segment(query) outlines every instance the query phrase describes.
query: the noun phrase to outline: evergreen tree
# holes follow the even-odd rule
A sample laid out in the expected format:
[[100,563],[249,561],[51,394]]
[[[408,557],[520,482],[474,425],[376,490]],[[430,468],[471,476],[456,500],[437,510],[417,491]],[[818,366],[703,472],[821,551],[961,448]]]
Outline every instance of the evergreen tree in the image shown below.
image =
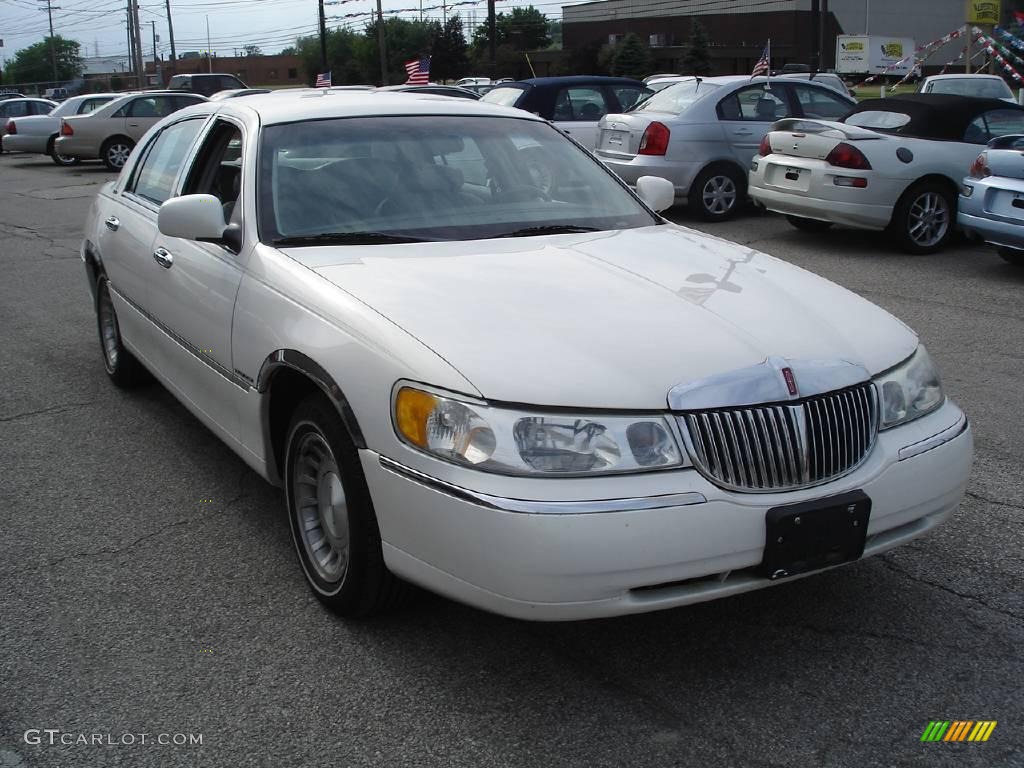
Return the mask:
[[649,74],[652,66],[652,58],[649,47],[643,43],[636,34],[627,34],[621,43],[616,46],[611,63],[611,69],[614,75],[624,77],[640,79]]
[[431,65],[431,79],[440,82],[452,79],[456,79],[466,74],[469,66],[468,47],[463,31],[462,19],[457,15],[453,15],[446,22],[433,42]]
[[682,63],[683,74],[706,75],[711,74],[711,60],[709,48],[709,39],[706,31],[702,25],[694,19],[692,23],[691,34],[688,46],[683,56]]

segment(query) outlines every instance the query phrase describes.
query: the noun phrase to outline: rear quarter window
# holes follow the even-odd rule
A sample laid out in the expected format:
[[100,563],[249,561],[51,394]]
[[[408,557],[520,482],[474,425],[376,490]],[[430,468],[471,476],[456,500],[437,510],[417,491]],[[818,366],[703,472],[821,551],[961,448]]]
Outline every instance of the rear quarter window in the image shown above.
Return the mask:
[[877,111],[866,111],[850,115],[844,122],[850,125],[876,130],[887,131],[894,131],[909,124],[911,119],[909,115],[899,112]]
[[516,103],[524,93],[524,90],[520,88],[495,88],[487,92],[481,99],[482,101],[503,106],[515,106]]

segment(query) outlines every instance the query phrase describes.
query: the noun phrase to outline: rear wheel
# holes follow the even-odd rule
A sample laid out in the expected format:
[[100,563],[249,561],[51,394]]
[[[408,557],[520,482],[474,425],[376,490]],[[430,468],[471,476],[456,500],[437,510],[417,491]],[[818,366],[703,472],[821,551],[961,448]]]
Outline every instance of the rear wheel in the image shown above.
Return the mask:
[[1004,260],[1012,265],[1019,267],[1024,267],[1024,250],[1013,249],[1006,247],[997,247],[997,252]]
[[122,137],[116,137],[105,142],[101,149],[101,158],[109,170],[119,172],[123,167],[127,161],[135,144],[129,139]]
[[403,603],[412,588],[389,571],[384,563],[379,530],[369,491],[356,450],[336,410],[324,396],[318,393],[305,399],[295,411],[288,431],[285,463],[286,489],[290,526],[297,554],[309,585],[318,599],[333,611],[344,616],[362,616],[380,612]]
[[745,177],[737,168],[726,165],[717,165],[704,169],[693,182],[688,197],[688,206],[702,219],[708,221],[723,221],[733,218],[746,195],[746,184]]
[[134,356],[124,347],[115,310],[110,296],[107,279],[102,277],[98,280],[96,295],[96,308],[98,329],[105,370],[115,385],[124,389],[134,388],[148,382],[151,376]]
[[956,215],[956,203],[950,188],[939,182],[926,181],[915,185],[905,193],[896,206],[890,229],[904,250],[916,254],[929,254],[939,250],[945,246],[953,232]]
[[57,152],[55,144],[56,136],[50,138],[47,149],[47,153],[55,164],[64,167],[78,164],[80,160],[74,157],[62,155]]
[[786,219],[792,226],[802,231],[811,232],[822,232],[827,230],[832,227],[832,222],[787,215]]

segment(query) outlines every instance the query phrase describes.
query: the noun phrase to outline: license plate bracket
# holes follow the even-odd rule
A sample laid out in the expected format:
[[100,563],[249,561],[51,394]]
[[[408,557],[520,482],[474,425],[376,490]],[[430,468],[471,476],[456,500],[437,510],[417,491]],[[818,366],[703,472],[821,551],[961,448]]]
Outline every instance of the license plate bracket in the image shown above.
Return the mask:
[[763,558],[759,570],[762,575],[770,579],[778,579],[828,567],[858,559],[863,555],[871,508],[871,500],[863,491],[857,490],[829,498],[772,508],[765,515],[766,540]]

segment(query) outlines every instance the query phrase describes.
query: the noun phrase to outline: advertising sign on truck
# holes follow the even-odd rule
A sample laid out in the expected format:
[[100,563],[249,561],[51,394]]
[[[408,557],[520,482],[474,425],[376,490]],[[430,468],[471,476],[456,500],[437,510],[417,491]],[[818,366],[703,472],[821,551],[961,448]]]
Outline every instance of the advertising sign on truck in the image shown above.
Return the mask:
[[913,38],[895,37],[888,37],[876,35],[838,35],[836,43],[836,69],[839,74],[884,73],[889,75],[902,76],[909,74],[915,63],[913,56],[915,45]]

